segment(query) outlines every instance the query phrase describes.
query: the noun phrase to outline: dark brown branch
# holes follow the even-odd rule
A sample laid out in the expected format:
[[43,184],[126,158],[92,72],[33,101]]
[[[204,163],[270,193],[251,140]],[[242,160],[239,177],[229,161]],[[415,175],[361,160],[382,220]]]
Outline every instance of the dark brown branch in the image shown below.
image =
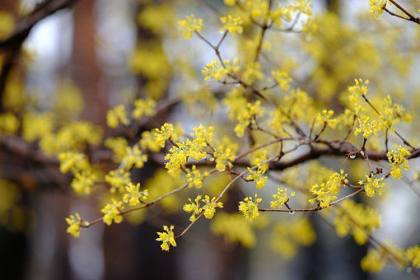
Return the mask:
[[44,2],[36,7],[29,15],[25,17],[18,23],[16,28],[10,36],[5,39],[0,41],[0,50],[10,49],[15,48],[22,44],[34,26],[39,22],[49,16],[58,11],[69,7],[74,4],[77,0],[50,0]]
[[412,14],[406,9],[397,2],[394,0],[389,0],[392,4],[405,14],[408,18],[403,17],[390,11],[384,7],[384,10],[388,13],[393,16],[396,16],[400,18],[404,19],[408,21],[411,21],[420,25],[420,18],[418,17],[416,17]]
[[77,0],[48,0],[36,7],[29,15],[25,17],[18,23],[16,28],[9,37],[0,41],[0,51],[7,51],[5,62],[0,73],[0,112],[4,110],[2,102],[4,90],[5,90],[7,81],[19,56],[22,45],[32,29],[38,22],[56,12],[72,5]]

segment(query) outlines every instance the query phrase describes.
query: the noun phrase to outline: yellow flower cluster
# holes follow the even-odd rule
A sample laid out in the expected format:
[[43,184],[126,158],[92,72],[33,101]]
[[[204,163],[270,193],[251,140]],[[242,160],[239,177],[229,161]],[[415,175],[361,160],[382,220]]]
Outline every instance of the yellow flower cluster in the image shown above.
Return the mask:
[[247,169],[248,175],[245,180],[254,181],[256,185],[257,190],[263,188],[266,184],[267,180],[267,176],[264,176],[265,171],[262,170],[258,168],[257,169],[248,167]]
[[147,99],[138,99],[134,101],[134,108],[132,112],[132,117],[135,119],[140,119],[145,116],[151,116],[155,114],[155,111],[156,103],[153,99],[149,98]]
[[234,0],[224,0],[224,4],[227,6],[232,6],[236,5],[236,2],[238,1]]
[[71,186],[76,193],[80,195],[90,195],[95,184],[98,180],[99,178],[97,174],[92,168],[88,168],[75,173],[74,178],[71,183]]
[[246,64],[244,70],[242,74],[242,79],[245,83],[250,84],[252,84],[258,80],[262,80],[264,77],[264,75],[261,69],[261,65],[257,62],[254,62]]
[[272,250],[287,259],[289,259],[296,255],[299,246],[310,246],[316,240],[316,235],[307,217],[295,220],[291,221],[286,224],[284,223],[280,223],[276,224],[274,228],[271,236],[270,243]]
[[164,148],[166,141],[177,142],[180,138],[182,134],[182,130],[179,126],[175,126],[169,123],[165,123],[160,128],[156,128],[151,131],[147,131],[143,132],[140,141],[140,145],[143,149],[147,149],[153,152],[157,152]]
[[222,212],[216,216],[211,226],[211,231],[216,235],[225,237],[226,240],[232,243],[238,242],[245,247],[251,247],[255,245],[256,239],[255,234],[252,228],[250,223],[248,223],[244,217],[238,213],[234,214],[228,214]]
[[[212,142],[214,130],[214,127],[205,127],[200,125],[197,127],[193,128],[194,132],[193,139],[188,139],[184,141],[180,142],[176,142],[174,146],[169,150],[165,157],[166,162],[165,166],[167,169],[169,174],[176,176],[179,174],[181,169],[185,164],[189,158],[197,160],[201,160],[207,156],[207,150],[208,144]],[[192,183],[195,179],[193,178],[198,176],[200,170],[193,170],[191,177]],[[194,181],[193,185],[198,186]]]
[[360,78],[354,80],[354,85],[350,86],[348,89],[348,90],[351,94],[360,95],[366,95],[368,92],[368,88],[369,80],[364,80]]
[[263,175],[265,174],[269,167],[268,161],[267,163],[268,157],[268,151],[264,149],[260,149],[251,154],[250,161],[250,162],[253,167],[248,167],[247,169],[248,175],[246,178],[247,180],[251,180],[255,182],[257,190],[258,189],[260,189],[264,187],[267,181],[267,177]]
[[[273,199],[270,203],[270,207],[273,208],[281,208],[289,201],[289,197],[286,188],[278,188],[276,193],[272,195]],[[292,197],[295,196],[295,192],[292,192],[291,195]]]
[[[111,128],[115,128],[121,124],[126,126],[130,124],[130,120],[129,119],[128,114],[124,105],[118,105],[113,108],[107,112],[107,125]],[[155,114],[155,110],[156,102],[150,98],[145,99],[136,99],[134,102],[134,107],[130,115],[135,119],[140,119],[145,116],[151,116]],[[145,64],[143,60],[142,63]]]
[[247,220],[252,221],[259,216],[259,205],[262,201],[262,198],[259,198],[256,193],[254,199],[251,197],[245,197],[245,199],[239,203],[239,211],[244,215]]
[[285,92],[286,92],[290,89],[290,85],[292,81],[292,79],[286,71],[276,70],[275,70],[271,73],[272,75],[279,87],[279,88]]
[[128,170],[134,168],[142,168],[147,160],[148,159],[147,155],[142,152],[138,145],[134,145],[134,146],[126,148],[126,152],[122,160],[122,167]]
[[256,117],[261,117],[263,114],[263,109],[259,100],[251,103],[247,101],[242,92],[239,88],[235,88],[235,89],[229,92],[223,101],[228,108],[228,115],[231,120],[235,120],[238,122],[235,127],[234,130],[237,136],[240,137],[244,136],[245,129],[251,125]]
[[63,173],[67,173],[71,171],[71,172],[75,173],[89,167],[89,163],[85,155],[81,153],[75,152],[65,152],[59,154],[58,158],[60,162],[60,171]]
[[74,177],[71,183],[71,186],[77,194],[84,195],[89,195],[97,180],[98,180],[98,176],[88,161],[85,155],[77,152],[67,152],[63,153],[60,153],[58,157],[60,162],[60,171],[63,173],[71,172],[74,176]]
[[67,233],[74,237],[79,237],[80,235],[80,229],[81,223],[82,221],[79,213],[76,213],[69,216],[65,219],[67,224],[68,224],[67,231]]
[[4,114],[0,114],[0,136],[3,134],[7,135],[16,133],[19,126],[19,122],[15,115],[14,115],[10,113],[2,113]]
[[107,125],[111,128],[116,128],[119,124],[128,125],[130,124],[128,117],[125,107],[122,105],[117,105],[117,106],[113,108],[107,112]]
[[113,158],[114,162],[118,163],[122,163],[121,162],[126,154],[128,146],[128,141],[124,138],[120,137],[116,137],[114,138],[110,138],[106,139],[105,143],[105,147],[106,147],[111,150],[113,154]]
[[234,129],[235,132],[238,137],[242,137],[244,134],[245,129],[254,122],[254,118],[259,117],[263,115],[263,110],[261,106],[261,102],[259,100],[252,103],[247,103],[247,105],[241,112],[241,114],[237,115],[236,118],[238,122]]
[[128,170],[121,168],[119,168],[115,170],[111,170],[108,174],[105,175],[105,183],[106,181],[111,187],[110,192],[113,193],[118,192],[122,193],[124,192],[124,188],[131,183],[130,174]]
[[381,195],[383,187],[384,187],[384,178],[375,178],[371,176],[366,176],[366,180],[362,181],[364,180],[359,181],[359,184],[363,186],[366,194],[369,197],[374,197],[374,196],[377,191],[379,195]]
[[201,18],[197,18],[193,15],[189,15],[191,16],[188,16],[184,19],[179,21],[178,24],[179,27],[182,32],[183,37],[186,39],[191,39],[193,33],[195,32],[199,32],[202,30],[203,26],[203,21]]
[[47,135],[51,134],[54,128],[54,122],[52,114],[46,113],[26,113],[23,117],[22,125],[23,133],[23,139],[28,142],[32,142],[41,139]]
[[[299,89],[295,89],[288,93],[279,101],[280,106],[271,114],[270,127],[272,129],[280,136],[286,136],[287,134],[285,129],[286,125],[290,124],[290,119],[293,119],[295,121],[300,121],[308,123],[312,122],[313,118],[316,114],[316,112],[313,99],[304,91]],[[287,111],[283,108],[288,108]]]
[[357,243],[361,245],[366,243],[371,232],[380,226],[380,217],[378,213],[372,208],[357,203],[351,200],[347,200],[342,203],[342,206],[338,209],[337,214],[335,221],[335,226],[337,234],[341,237],[343,237],[351,233]]
[[320,207],[324,208],[329,206],[331,202],[335,201],[342,185],[346,183],[347,179],[347,175],[341,169],[340,173],[336,172],[330,175],[326,181],[319,184],[312,185],[309,191],[317,197],[309,200],[309,202],[313,203],[318,202]]
[[[384,131],[392,128],[402,121],[407,122],[412,121],[412,116],[408,113],[404,107],[398,104],[393,104],[391,97],[388,96],[381,100],[368,101],[366,96],[368,92],[368,80],[356,79],[354,85],[349,87],[348,90],[350,94],[345,105],[351,110],[347,114],[351,112],[356,116],[354,135],[362,134],[365,139],[372,135],[377,135],[380,131]],[[376,109],[370,108],[374,105]],[[360,98],[361,95],[365,98]]]
[[140,183],[134,184],[130,182],[125,188],[126,193],[124,194],[123,199],[124,203],[128,203],[131,206],[136,206],[146,201],[148,197],[148,190],[140,191]]
[[257,20],[266,15],[268,10],[268,2],[264,0],[245,0],[243,4],[243,8],[245,9],[246,13],[250,15],[254,20]]
[[212,79],[216,80],[217,81],[222,81],[229,74],[228,70],[221,65],[220,65],[219,61],[215,60],[214,60],[210,62],[201,70],[201,72],[204,78],[204,80],[208,81]]
[[374,273],[381,271],[386,264],[386,256],[377,250],[375,249],[370,249],[367,254],[361,261],[361,268],[365,271],[371,272]]
[[376,17],[381,16],[384,11],[385,6],[386,8],[387,0],[369,0],[370,8],[370,13]]
[[186,176],[189,188],[190,187],[201,188],[203,184],[204,179],[208,176],[209,176],[209,172],[208,171],[202,172],[198,169],[197,169],[195,165],[193,165],[190,171],[188,168]]
[[398,179],[401,178],[402,174],[401,170],[408,170],[409,168],[409,164],[407,158],[407,157],[411,155],[411,153],[404,147],[397,145],[399,146],[396,146],[391,150],[387,153],[387,158],[391,165],[391,170],[390,175],[394,178]]
[[220,172],[224,171],[232,166],[232,161],[234,161],[236,153],[237,153],[238,149],[238,144],[234,142],[227,137],[223,137],[222,142],[218,145],[215,146],[213,154],[215,161],[216,165],[215,168]]
[[110,226],[113,222],[116,223],[120,223],[123,221],[123,217],[121,214],[122,203],[123,202],[117,201],[113,199],[111,203],[106,204],[102,209],[101,211],[104,215],[103,216],[103,221],[106,225]]
[[322,110],[317,116],[317,122],[320,123],[324,124],[325,123],[328,127],[335,128],[338,122],[338,120],[333,118],[334,112],[333,110]]
[[406,248],[405,255],[406,258],[414,268],[420,268],[420,245],[418,245],[416,246],[411,247],[407,249]]
[[356,119],[355,124],[355,128],[354,133],[356,136],[360,134],[362,134],[365,139],[372,135],[377,135],[381,128],[379,120],[377,118],[373,118],[368,115],[363,114],[360,114]]
[[[81,151],[85,149],[87,145],[98,145],[102,137],[102,132],[100,128],[90,123],[81,121],[73,122],[62,127],[55,133],[45,130],[49,126],[47,117],[44,124],[41,122],[30,128],[32,130],[38,129],[37,135],[40,135],[40,146],[43,152],[48,155],[57,155],[60,153],[70,151]],[[31,124],[28,119],[28,126],[32,125]],[[30,135],[36,135],[32,131]],[[36,128],[38,124],[40,127]]]
[[170,246],[175,247],[177,246],[173,230],[174,230],[174,226],[172,225],[169,226],[169,227],[165,225],[164,227],[163,225],[163,232],[157,232],[158,236],[159,237],[155,240],[162,242],[161,247],[162,250],[165,251],[169,251],[170,247]]
[[[193,202],[190,198],[188,201],[190,201],[183,206],[183,210],[188,213],[192,213],[189,219],[192,222],[196,221],[197,217],[202,213],[206,219],[211,219],[215,216],[216,208],[223,208],[223,204],[222,202],[218,202],[216,197],[211,198],[207,195],[205,195],[203,199],[201,195],[198,195]],[[203,205],[200,204],[203,203]]]
[[393,104],[392,100],[390,96],[388,96],[384,98],[382,103],[380,107],[380,113],[381,111],[380,119],[382,127],[382,129],[391,128],[398,124],[400,121],[409,122],[413,119],[411,114],[407,112],[405,108],[399,104]]
[[227,15],[220,18],[221,23],[222,21],[223,27],[222,31],[227,31],[231,33],[235,33],[240,34],[243,32],[243,26],[242,28],[243,21],[241,17],[236,17],[231,15]]

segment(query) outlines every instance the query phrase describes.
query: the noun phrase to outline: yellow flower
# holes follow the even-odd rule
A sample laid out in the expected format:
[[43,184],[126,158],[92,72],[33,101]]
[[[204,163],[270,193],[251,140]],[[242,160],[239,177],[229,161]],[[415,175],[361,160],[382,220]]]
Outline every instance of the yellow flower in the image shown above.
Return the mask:
[[394,178],[398,179],[402,176],[401,172],[402,168],[404,170],[408,170],[409,168],[409,164],[407,158],[411,154],[406,148],[399,145],[387,153],[387,158],[391,165],[391,170],[390,175]]
[[184,19],[179,21],[178,24],[179,27],[182,32],[183,37],[186,39],[191,39],[193,33],[195,32],[199,32],[202,30],[203,26],[203,21],[201,18],[197,18],[193,15],[189,15],[191,16],[188,16]]
[[351,94],[353,94],[366,95],[368,92],[368,88],[369,80],[365,80],[358,78],[360,79],[354,79],[355,83],[354,85],[349,87],[348,89]]
[[337,211],[335,222],[335,226],[336,230],[338,236],[343,237],[351,233],[357,243],[361,245],[366,243],[371,232],[380,226],[380,217],[378,213],[374,209],[355,202],[351,200],[345,200]]
[[328,127],[335,128],[338,122],[338,120],[332,118],[334,114],[334,111],[332,110],[322,110],[321,113],[318,113],[317,118],[317,122],[322,123],[326,123]]
[[68,224],[67,233],[73,236],[74,237],[79,237],[80,235],[81,218],[79,213],[76,213],[69,216],[65,219],[67,224]]
[[248,180],[251,180],[255,182],[257,190],[258,189],[260,189],[264,187],[267,181],[267,177],[265,176],[264,175],[265,171],[258,168],[257,170],[256,170],[249,167],[247,168],[248,174],[249,175],[245,178]]
[[142,137],[140,140],[140,146],[144,149],[149,149],[150,151],[157,152],[164,148],[167,140],[169,140],[176,143],[182,134],[182,130],[179,126],[175,127],[172,123],[165,123],[160,128],[156,128],[151,131],[147,131],[143,132]]
[[219,61],[214,60],[210,62],[201,70],[201,72],[205,81],[209,81],[209,80],[213,79],[217,81],[221,81],[230,73],[227,69],[220,65]]
[[220,20],[223,24],[223,29],[221,30],[225,30],[231,33],[236,33],[241,34],[243,31],[243,26],[242,28],[243,20],[242,21],[241,17],[235,17],[231,15],[227,15],[220,18]]
[[194,164],[191,169],[192,170],[188,170],[186,175],[189,188],[190,187],[201,188],[203,184],[203,179],[204,181],[205,177],[209,176],[209,172],[205,171],[206,172],[201,172],[199,169],[198,170]]
[[364,181],[359,181],[359,184],[364,186],[364,188],[365,192],[368,197],[373,197],[377,191],[380,195],[384,185],[384,178],[376,178],[368,176],[366,176],[366,180]]
[[[270,202],[270,207],[273,208],[282,208],[283,205],[289,201],[289,199],[286,188],[278,188],[277,191],[277,193],[272,195],[272,196],[274,199],[274,200]],[[291,196],[295,196],[295,194],[296,193],[292,192]]]
[[140,183],[134,184],[130,182],[125,188],[126,192],[123,197],[123,201],[131,206],[136,206],[140,204],[145,202],[146,199],[147,201],[148,195],[148,190],[140,191]]
[[381,128],[379,121],[376,118],[374,119],[367,115],[360,115],[356,118],[354,134],[356,135],[356,136],[361,133],[365,139],[372,135],[377,135]]
[[[223,208],[223,204],[222,202],[218,202],[216,197],[210,198],[207,194],[203,199],[201,195],[198,195],[194,200],[188,199],[189,202],[187,203],[183,206],[183,210],[188,213],[192,213],[189,219],[192,222],[194,222],[200,214],[203,214],[206,219],[211,219],[213,218],[216,211],[216,208]],[[201,203],[203,203],[203,206],[201,206]]]
[[199,195],[192,201],[189,197],[188,201],[190,201],[183,206],[183,210],[188,213],[191,213],[191,215],[189,219],[192,223],[193,222],[197,219],[198,215],[200,215],[202,210],[200,206],[200,201],[202,197],[203,196]]
[[368,253],[361,261],[361,268],[365,271],[376,273],[382,270],[385,265],[385,258],[387,257],[383,255],[378,252],[378,250],[373,249],[369,249]]
[[113,153],[113,159],[116,163],[120,163],[126,154],[127,148],[128,148],[128,144],[127,140],[121,137],[116,137],[114,138],[108,138],[105,142],[105,147],[109,148]]
[[149,99],[138,99],[134,101],[134,109],[132,112],[132,117],[135,119],[139,119],[145,116],[151,116],[155,114],[155,109],[156,103],[153,99],[147,98]]
[[330,175],[326,181],[320,184],[315,184],[310,188],[310,192],[317,196],[314,198],[309,200],[309,202],[313,203],[317,201],[322,208],[327,207],[337,198],[337,195],[340,190],[341,186],[345,183],[348,174],[344,174],[342,169],[339,174],[336,172]]
[[173,230],[174,230],[174,226],[172,225],[169,227],[165,225],[164,227],[163,225],[163,232],[157,232],[158,236],[159,237],[155,240],[162,242],[161,247],[162,250],[165,251],[169,251],[170,247],[170,246],[175,247],[177,246]]
[[241,215],[239,213],[231,214],[224,213],[222,212],[216,216],[211,226],[211,230],[215,235],[222,236],[228,241],[232,243],[235,242],[241,243],[240,244],[245,247],[252,247],[256,241],[256,237],[250,223]]
[[[0,114],[0,135],[4,133],[5,134],[14,134],[16,133],[19,126],[19,122],[16,116],[10,113],[3,113],[5,114]],[[1,66],[1,61],[0,64]]]
[[223,142],[218,145],[215,146],[215,150],[213,154],[213,155],[215,159],[216,166],[215,167],[217,170],[221,172],[226,170],[226,167],[230,168],[232,165],[231,161],[232,162],[235,158],[238,148],[238,144],[237,144],[226,137],[223,137],[222,141]]
[[254,199],[254,200],[250,197],[245,197],[245,199],[239,203],[239,210],[245,217],[247,220],[252,221],[259,216],[259,212],[258,207],[261,202],[262,202],[262,198],[259,198],[256,193]]
[[316,235],[311,225],[311,224],[307,218],[300,218],[286,223],[277,223],[274,228],[270,240],[272,250],[287,259],[289,259],[296,255],[299,246],[310,246],[316,240]]
[[261,173],[265,173],[268,170],[269,166],[268,161],[267,163],[268,157],[268,151],[265,149],[259,149],[251,154],[250,159],[251,166],[252,165],[258,167],[258,171],[259,169]]
[[212,197],[211,201],[209,195],[205,195],[204,199],[202,199],[202,201],[204,204],[202,208],[204,212],[203,213],[203,214],[206,219],[211,219],[214,217],[216,210],[216,208],[223,208],[223,204],[222,202],[218,202],[216,197]]
[[107,125],[111,128],[116,128],[119,124],[128,125],[129,121],[125,107],[123,105],[119,105],[108,111],[107,116]]
[[224,4],[227,6],[234,6],[236,4],[236,0],[224,0]]
[[258,80],[262,80],[264,77],[264,75],[262,71],[261,70],[261,65],[257,62],[252,62],[247,64],[242,74],[242,78],[244,82],[248,84],[252,84],[256,81]]
[[58,157],[58,158],[60,162],[60,170],[62,173],[66,173],[70,171],[73,172],[84,170],[84,169],[89,168],[89,164],[85,155],[81,153],[73,152],[66,152],[64,153],[60,153]]
[[[28,142],[33,142],[33,141],[41,139],[46,136],[52,133],[55,124],[52,114],[48,113],[42,113],[38,114],[32,113],[25,113],[23,117],[22,127],[23,133],[23,139]],[[60,140],[56,139],[54,140],[58,142]]]
[[98,178],[97,174],[90,168],[86,169],[85,169],[78,171],[74,174],[75,176],[71,183],[71,186],[75,192],[79,195],[88,195],[91,193],[94,186]]
[[370,13],[376,17],[381,16],[384,11],[384,9],[387,3],[387,0],[369,0],[370,8]]
[[147,155],[143,153],[137,145],[134,145],[136,146],[126,148],[126,154],[122,160],[122,165],[125,169],[138,168],[142,168],[147,160]]
[[407,260],[408,259],[414,268],[420,268],[420,245],[419,245],[408,248],[405,252],[405,256]]
[[274,70],[276,71],[272,71],[271,73],[276,82],[280,88],[281,89],[286,92],[289,90],[292,79],[291,78],[288,74],[287,72],[279,70]]
[[101,211],[104,215],[103,216],[103,220],[106,225],[110,226],[113,222],[116,223],[121,223],[123,220],[120,210],[122,206],[122,202],[117,201],[113,199],[111,203],[106,204],[102,209]]
[[123,192],[125,186],[131,183],[130,177],[130,173],[126,170],[121,168],[119,168],[111,171],[105,176],[105,180],[109,185],[110,183],[111,187],[110,191],[111,193],[115,193],[116,191]]

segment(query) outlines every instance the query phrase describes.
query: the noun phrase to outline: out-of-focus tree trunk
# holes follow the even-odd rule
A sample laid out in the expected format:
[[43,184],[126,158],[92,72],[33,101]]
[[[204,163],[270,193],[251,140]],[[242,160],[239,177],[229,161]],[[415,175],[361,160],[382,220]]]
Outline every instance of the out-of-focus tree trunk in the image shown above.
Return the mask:
[[[27,252],[27,240],[26,235],[22,232],[12,232],[0,225],[0,267],[1,279],[23,279],[26,264],[25,260]],[[12,14],[13,16],[17,17],[17,7],[18,1],[14,0],[0,0],[0,11],[5,11]],[[3,107],[2,93],[6,83],[0,85],[0,112],[2,111]],[[10,53],[6,53],[5,56],[11,55]],[[3,81],[7,83],[7,80]]]
[[103,123],[104,121],[107,108],[107,97],[104,92],[100,91],[101,72],[97,56],[97,34],[95,0],[84,0],[78,2],[74,10],[73,51],[71,61],[72,71],[72,76],[77,84],[80,86],[84,96],[84,101],[86,105],[83,114],[83,118],[98,123]]

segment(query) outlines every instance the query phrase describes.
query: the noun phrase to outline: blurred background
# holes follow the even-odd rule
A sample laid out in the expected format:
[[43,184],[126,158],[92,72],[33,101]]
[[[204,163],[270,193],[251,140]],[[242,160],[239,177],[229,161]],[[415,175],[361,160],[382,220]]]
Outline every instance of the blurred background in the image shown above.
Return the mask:
[[[124,223],[107,228],[98,225],[82,232],[81,238],[73,239],[67,235],[64,217],[76,209],[92,219],[99,214],[94,199],[81,199],[69,194],[66,177],[21,155],[1,147],[0,156],[0,279],[199,279],[203,280],[220,279],[410,279],[410,274],[391,266],[375,276],[360,270],[360,261],[367,251],[367,246],[357,246],[351,238],[338,238],[333,229],[315,214],[308,216],[318,237],[312,246],[300,248],[290,261],[270,250],[269,232],[265,230],[256,231],[256,243],[250,249],[211,234],[208,223],[198,223],[179,243],[178,247],[170,253],[163,253],[155,240],[160,224],[159,219],[185,220],[185,216],[170,210],[162,217],[151,210],[141,225]],[[1,98],[17,106],[23,101],[40,111],[59,113],[62,118],[75,118],[87,120],[102,127],[105,135],[113,135],[105,125],[107,110],[119,103],[128,103],[136,97],[170,98],[194,91],[199,86],[185,73],[191,71],[199,75],[200,69],[214,57],[207,46],[197,39],[187,42],[181,39],[176,28],[177,19],[193,13],[204,18],[206,35],[214,42],[219,38],[218,17],[225,13],[226,7],[220,0],[79,0],[38,22],[24,41],[18,62],[12,51],[1,52],[2,75],[7,75],[6,82],[0,85]],[[267,53],[282,63],[294,65],[294,79],[311,93],[315,99],[334,107],[340,93],[356,77],[368,78],[400,100],[415,114],[419,114],[420,64],[420,27],[384,15],[379,21],[369,18],[368,0],[313,0],[313,8],[315,16],[330,15],[321,22],[323,31],[346,33],[342,41],[336,41],[321,32],[308,42],[302,42],[299,34],[274,34]],[[390,185],[387,198],[379,203],[383,224],[376,236],[403,247],[420,243],[419,197],[420,187],[399,182]],[[162,123],[167,120],[182,122],[186,127],[195,125],[192,115],[222,121],[218,114],[201,108],[198,99],[190,107],[170,106],[155,122]],[[32,10],[45,2],[40,0],[0,0],[0,10],[13,16],[14,27]],[[234,57],[242,43],[231,39],[223,47],[224,57]],[[145,180],[155,174],[156,167],[151,164],[138,176]],[[9,23],[3,13],[0,17],[0,37]],[[418,9],[420,2],[403,1],[407,6]],[[331,167],[337,164],[334,159],[325,159],[324,164]],[[325,53],[314,54],[310,47],[315,45]],[[419,125],[415,124],[413,137],[419,137]],[[7,62],[15,67],[9,73],[5,73]],[[211,90],[221,90],[215,85]]]

